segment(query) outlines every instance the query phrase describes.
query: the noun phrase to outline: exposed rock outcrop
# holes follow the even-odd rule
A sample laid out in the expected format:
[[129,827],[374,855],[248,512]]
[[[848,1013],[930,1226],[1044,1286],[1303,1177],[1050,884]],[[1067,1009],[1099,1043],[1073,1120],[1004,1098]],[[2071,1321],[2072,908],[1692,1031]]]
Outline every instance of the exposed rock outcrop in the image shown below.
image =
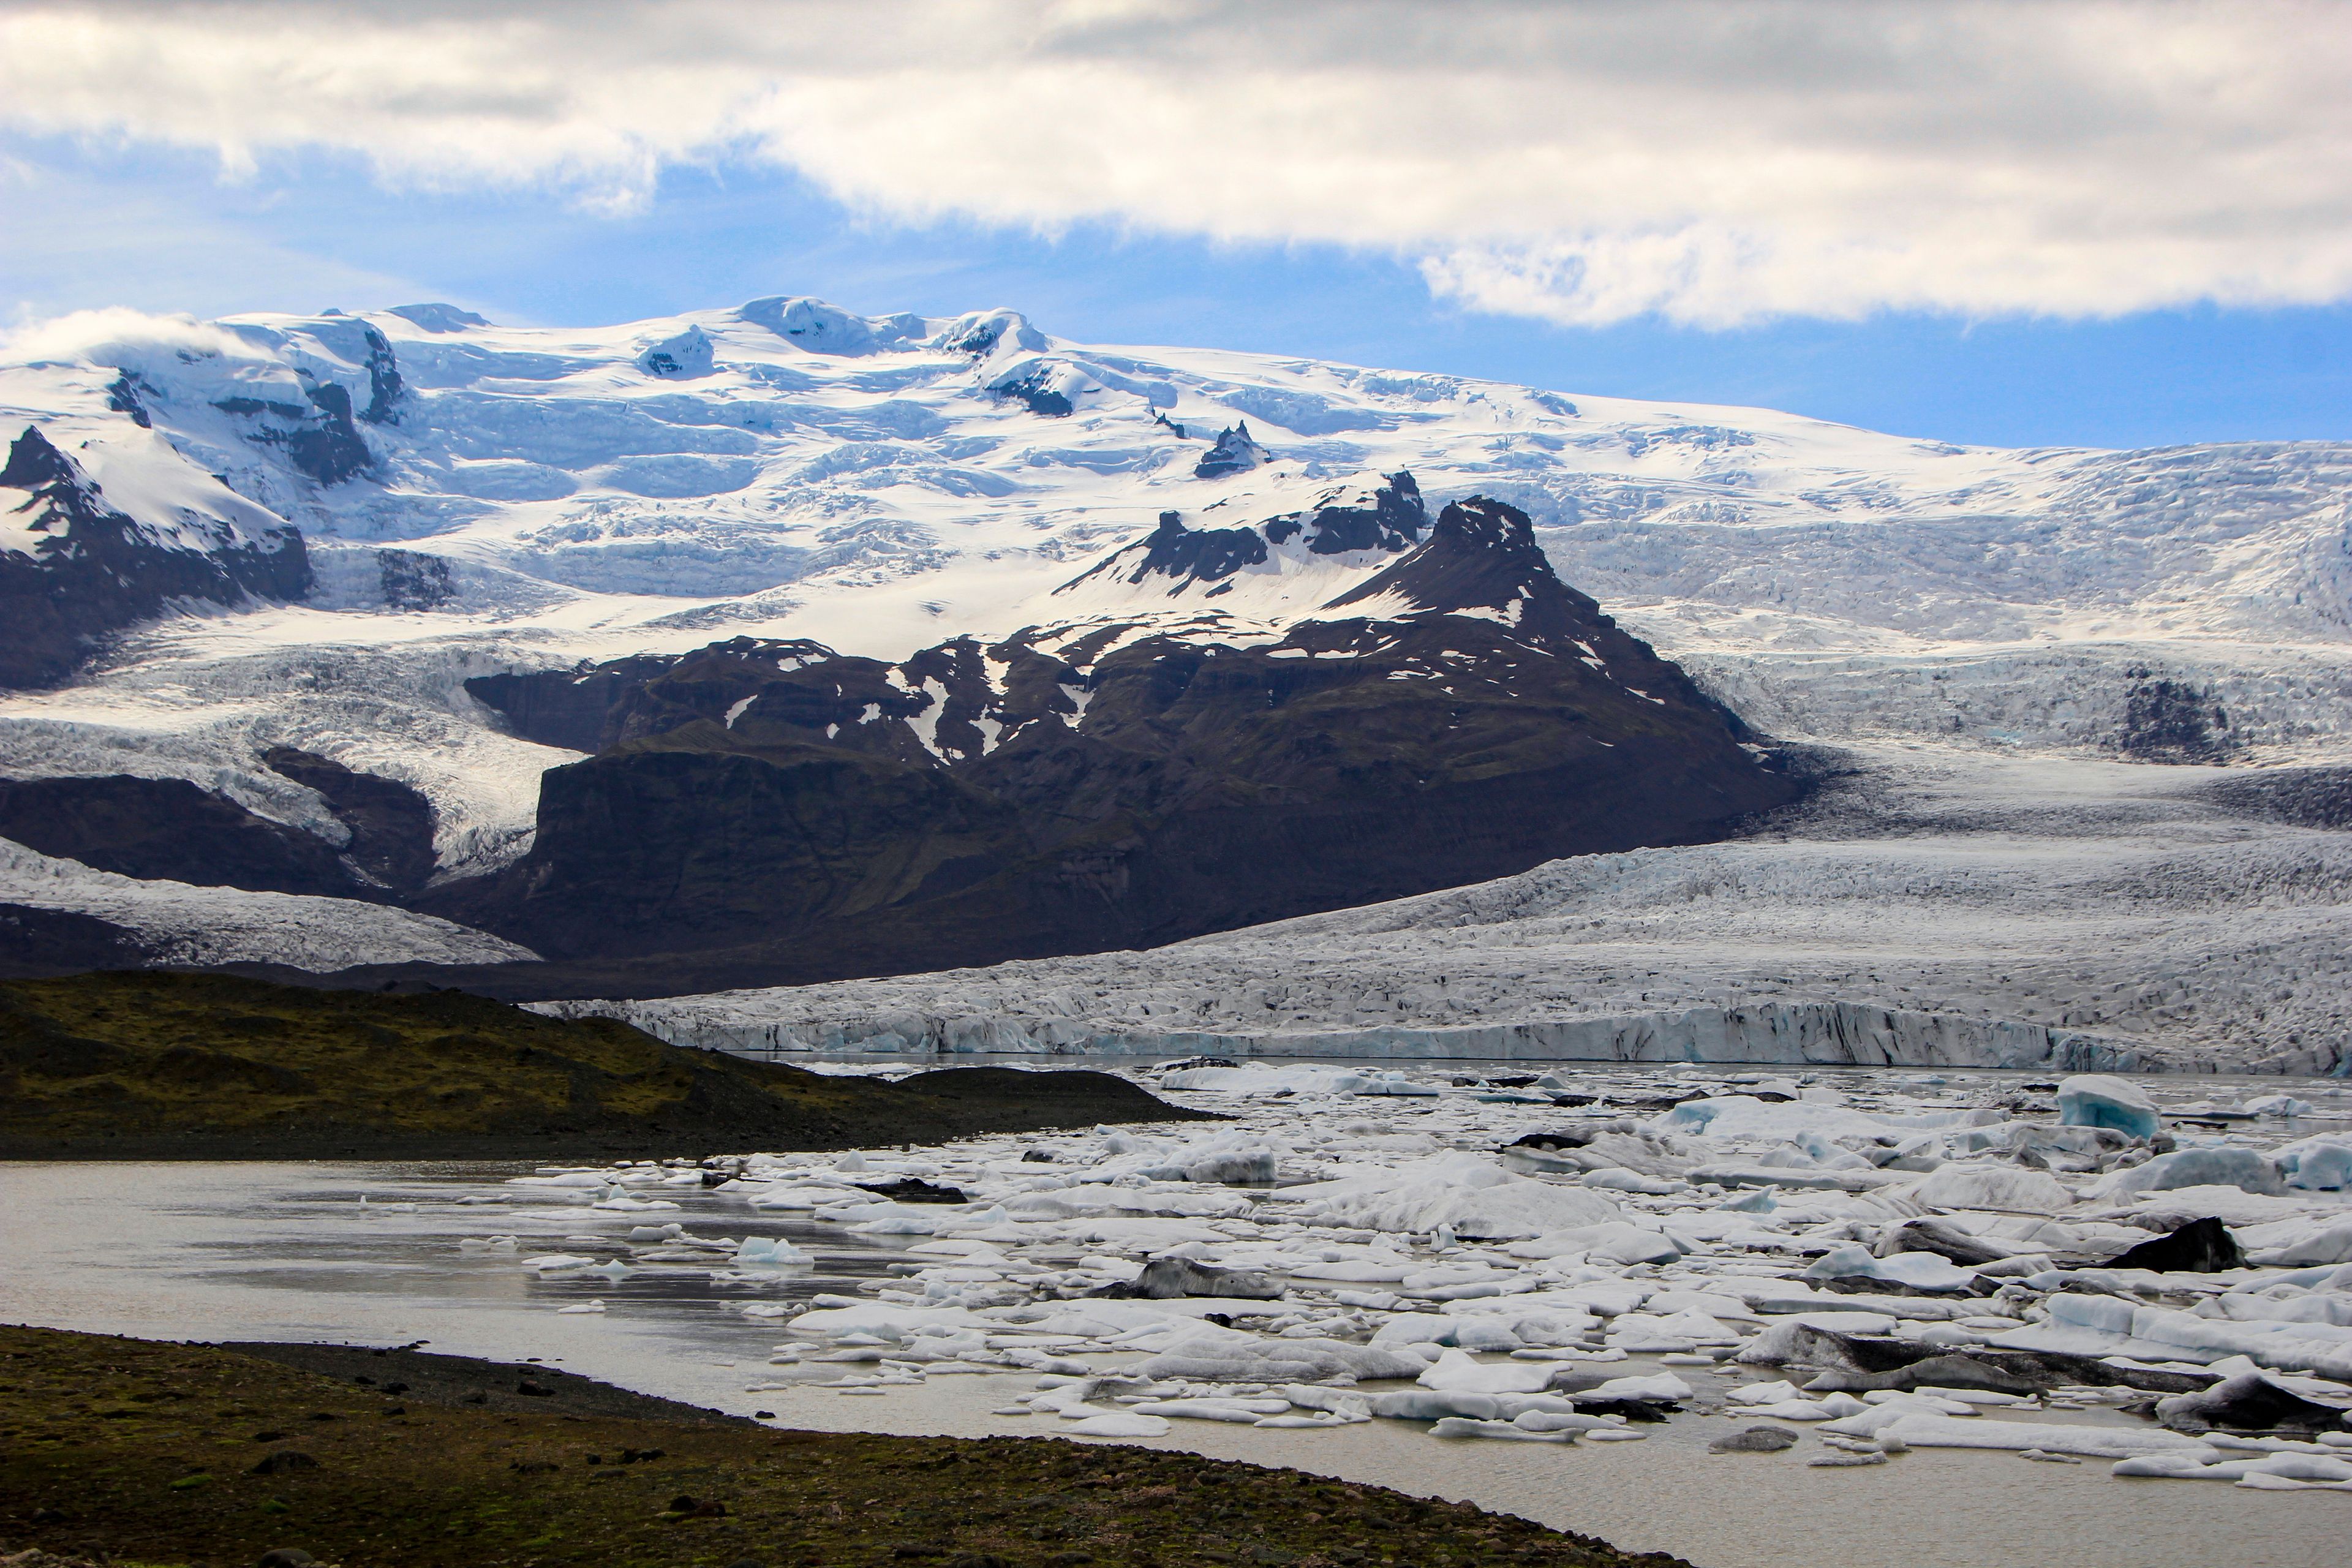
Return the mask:
[[1243,420],[1221,432],[1212,447],[1196,462],[1193,471],[1195,479],[1216,479],[1255,469],[1269,460],[1270,453],[1250,435],[1246,421]]
[[0,550],[0,688],[47,686],[65,679],[107,635],[161,616],[175,599],[233,605],[253,598],[299,600],[310,585],[310,573],[301,535],[289,525],[249,534],[226,523],[183,522],[169,530],[135,521],[111,506],[94,481],[37,426],[27,426],[15,441],[0,475],[0,514],[28,542]]
[[[544,776],[535,847],[509,872],[436,893],[435,911],[501,931],[642,993],[922,970],[1156,942],[1502,875],[1559,855],[1707,838],[1802,790],[1746,751],[1737,721],[1557,577],[1513,508],[1478,500],[1453,507],[1364,594],[1351,595],[1274,641],[1174,631],[1149,621],[1026,631],[992,646],[957,638],[896,664],[837,655],[814,643],[738,639],[689,655],[468,682],[523,736],[597,753]],[[1418,494],[1401,475],[1370,507],[1314,526],[1402,543],[1417,534]]]

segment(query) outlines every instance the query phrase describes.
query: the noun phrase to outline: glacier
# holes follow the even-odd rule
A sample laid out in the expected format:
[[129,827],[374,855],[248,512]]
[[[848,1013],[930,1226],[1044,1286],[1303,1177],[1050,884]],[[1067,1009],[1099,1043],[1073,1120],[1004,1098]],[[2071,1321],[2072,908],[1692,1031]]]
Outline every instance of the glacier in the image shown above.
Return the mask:
[[[758,994],[603,1003],[671,1037],[738,1048],[1446,1056],[2343,1072],[2347,1064],[2341,817],[2250,810],[2218,784],[2303,788],[2325,805],[2352,735],[2352,443],[2231,443],[2135,452],[1960,447],[1760,410],[1619,399],[1226,351],[1073,343],[1008,310],[872,317],[786,296],[610,328],[508,328],[436,305],[351,316],[109,319],[80,347],[0,360],[0,437],[37,428],[128,517],[176,549],[299,530],[312,581],[299,596],[194,604],[108,640],[66,681],[0,695],[0,775],[186,777],[268,819],[341,842],[324,801],[259,760],[289,744],[414,786],[433,804],[437,883],[510,867],[532,847],[539,774],[579,754],[517,738],[464,682],[746,637],[808,637],[851,653],[897,658],[950,636],[1144,613],[1277,624],[1380,570],[1380,552],[1271,552],[1219,596],[1130,580],[1055,592],[1180,514],[1194,528],[1262,525],[1411,471],[1433,504],[1481,493],[1524,509],[1553,565],[1781,750],[1811,752],[1834,779],[1814,808],[1737,843],[1566,860],[1488,885],[1129,953]],[[45,908],[82,909],[179,942],[175,900],[235,903],[226,889],[147,897],[45,872]],[[370,907],[343,921],[368,940],[294,949],[293,963],[325,967],[508,946],[479,933],[449,949]]]
[[1738,842],[1563,859],[1496,882],[1195,939],[1145,952],[1020,962],[978,970],[656,1000],[575,1002],[566,1010],[612,1013],[673,1041],[761,1054],[835,1051],[1424,1058],[2344,1074],[2352,1012],[2352,841],[2340,832],[2246,818],[2210,800],[2200,771],[2068,757],[2023,760],[1921,746],[1862,751],[1874,765],[1792,821]]

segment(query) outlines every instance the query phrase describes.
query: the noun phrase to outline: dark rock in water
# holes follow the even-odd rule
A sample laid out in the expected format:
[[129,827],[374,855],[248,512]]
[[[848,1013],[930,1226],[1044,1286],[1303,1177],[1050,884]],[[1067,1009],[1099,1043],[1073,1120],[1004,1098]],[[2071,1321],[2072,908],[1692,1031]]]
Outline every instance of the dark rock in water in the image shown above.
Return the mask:
[[1222,431],[1210,451],[1196,462],[1193,472],[1195,479],[1213,479],[1252,470],[1269,460],[1269,451],[1253,438],[1244,420]]
[[2010,1254],[1941,1219],[1926,1217],[1905,1221],[1885,1230],[1873,1248],[1874,1256],[1887,1257],[1905,1252],[1932,1252],[1967,1268],[1995,1262]]
[[299,532],[289,526],[249,535],[223,524],[178,523],[168,534],[116,510],[95,483],[37,427],[27,426],[13,444],[0,476],[0,510],[12,511],[19,526],[47,537],[28,554],[0,551],[0,689],[48,686],[67,679],[107,635],[163,615],[178,600],[233,605],[256,598],[299,601],[311,586],[311,573]]
[[[1963,1353],[1926,1342],[1851,1335],[1795,1324],[1767,1329],[1778,1352],[1768,1358],[1788,1367],[1811,1369],[1819,1374],[1803,1386],[1815,1392],[1864,1392],[1879,1388],[1908,1388],[1922,1383],[1992,1387],[2003,1392],[2029,1392],[2026,1387],[1990,1382],[1997,1375],[2042,1388],[2063,1385],[2124,1386],[2167,1394],[2200,1390],[2213,1381],[2210,1375],[2115,1366],[2096,1357],[2054,1352],[1976,1347]],[[1990,1372],[1977,1373],[1956,1363],[1970,1362]],[[1914,1370],[1930,1362],[1940,1363],[1924,1373]],[[1959,1381],[1972,1375],[1986,1380],[1970,1384]]]
[[1094,1296],[1115,1299],[1169,1300],[1189,1297],[1214,1297],[1278,1300],[1285,1291],[1282,1283],[1268,1274],[1253,1270],[1230,1269],[1198,1264],[1189,1259],[1164,1257],[1150,1259],[1135,1281],[1116,1284],[1093,1292]]
[[333,847],[309,834],[268,820],[185,780],[110,776],[0,782],[0,835],[46,854],[130,877],[276,892],[350,896],[356,882],[341,863]]
[[1684,1094],[1620,1100],[1606,1095],[1600,1098],[1611,1102],[1613,1109],[1645,1114],[1669,1110],[1692,1100],[1706,1098],[1703,1091],[1694,1090]]
[[918,1178],[905,1177],[892,1183],[877,1184],[854,1184],[862,1190],[897,1202],[913,1204],[961,1205],[970,1201],[960,1188],[934,1184]]
[[405,894],[422,888],[436,870],[435,811],[425,795],[404,783],[352,770],[332,760],[294,747],[269,748],[262,760],[276,773],[318,792],[352,836],[344,855],[362,875],[391,892]]
[[1607,1123],[1591,1123],[1584,1126],[1531,1132],[1516,1139],[1508,1147],[1521,1147],[1549,1151],[1585,1148],[1595,1138],[1609,1130]]
[[2249,1433],[2290,1432],[2307,1434],[2347,1431],[2346,1409],[2312,1401],[2284,1387],[2260,1371],[2230,1377],[2208,1389],[2156,1401],[2156,1415],[2165,1426],[2190,1433],[2218,1430]]
[[2219,1218],[2209,1216],[2190,1220],[2163,1237],[2134,1246],[2106,1262],[2105,1268],[2138,1268],[2162,1272],[2214,1272],[2243,1267],[2244,1258],[2234,1237]]
[[1504,876],[1562,856],[1717,838],[1808,786],[1745,751],[1739,723],[1551,572],[1523,513],[1478,500],[1447,508],[1430,535],[1380,575],[1398,595],[1298,625],[1272,645],[1106,624],[1072,638],[1026,631],[991,646],[959,637],[893,665],[795,640],[738,638],[688,654],[468,680],[520,737],[596,753],[543,775],[533,848],[510,868],[427,893],[419,907],[520,941],[555,961],[525,973],[462,973],[465,984],[506,994],[573,995],[583,984],[631,996],[909,972],[1139,946]]
[[1769,1453],[1784,1451],[1794,1447],[1799,1440],[1797,1435],[1785,1429],[1764,1426],[1756,1426],[1713,1440],[1708,1447],[1711,1453]]
[[1571,1403],[1580,1414],[1597,1415],[1615,1415],[1635,1423],[1662,1423],[1681,1407],[1675,1403],[1618,1397],[1591,1397],[1571,1396]]
[[1212,1068],[1236,1068],[1241,1065],[1236,1058],[1213,1056],[1200,1056],[1157,1065],[1156,1071],[1168,1072]]
[[1964,1280],[1947,1289],[1936,1289],[1903,1283],[1869,1275],[1837,1275],[1818,1279],[1816,1283],[1839,1294],[1902,1297],[1922,1297],[1945,1300],[1969,1293],[1989,1294],[1998,1285]]
[[[2035,1393],[2054,1384],[2045,1380],[2024,1374],[1968,1352],[1932,1355],[1897,1369],[1864,1375],[1848,1375],[1832,1379],[1836,1391],[1857,1393],[1882,1390],[1909,1392],[1921,1385],[1958,1387],[2022,1395]],[[1833,1391],[1824,1384],[1822,1392]]]

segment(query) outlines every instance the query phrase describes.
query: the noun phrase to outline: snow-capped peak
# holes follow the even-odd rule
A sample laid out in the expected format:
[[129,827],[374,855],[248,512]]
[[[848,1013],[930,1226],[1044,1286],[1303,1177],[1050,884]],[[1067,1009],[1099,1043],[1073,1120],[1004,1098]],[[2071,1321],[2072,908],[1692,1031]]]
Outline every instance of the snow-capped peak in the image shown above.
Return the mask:
[[1593,600],[1563,584],[1534,537],[1528,514],[1507,503],[1478,496],[1444,506],[1424,542],[1363,583],[1339,595],[1320,608],[1316,618],[1336,618],[1341,612],[1380,619],[1427,615],[1465,615],[1500,622],[1529,642],[1558,643],[1583,635],[1600,613]]

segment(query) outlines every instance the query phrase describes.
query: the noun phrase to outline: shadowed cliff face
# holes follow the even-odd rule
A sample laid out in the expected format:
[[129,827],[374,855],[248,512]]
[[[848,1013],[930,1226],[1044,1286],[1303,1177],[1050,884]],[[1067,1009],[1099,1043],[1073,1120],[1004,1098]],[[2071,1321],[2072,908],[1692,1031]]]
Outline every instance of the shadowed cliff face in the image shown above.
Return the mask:
[[165,539],[112,508],[90,478],[33,426],[15,439],[0,476],[0,510],[16,514],[7,521],[40,537],[28,552],[0,549],[0,689],[51,686],[67,679],[104,636],[161,615],[175,598],[233,605],[249,597],[293,600],[308,592],[312,578],[302,538],[292,527],[274,529],[257,540],[230,533],[200,542]]
[[277,773],[317,791],[349,833],[343,846],[252,813],[238,803],[183,779],[103,775],[0,781],[0,837],[45,854],[137,879],[251,890],[394,901],[422,888],[436,868],[432,807],[420,793],[403,783],[350,770],[331,760],[289,747],[275,747],[263,759]]
[[141,879],[299,894],[349,895],[355,884],[331,846],[314,836],[263,818],[185,780],[110,775],[0,782],[0,835],[47,855],[79,861],[95,868]]
[[1379,576],[1284,633],[1213,623],[1172,632],[1136,619],[1025,632],[993,646],[961,638],[895,665],[839,656],[815,644],[739,639],[685,656],[469,682],[526,737],[596,748],[596,756],[545,775],[534,850],[507,872],[438,890],[428,907],[531,945],[571,972],[635,994],[923,970],[1166,942],[1199,933],[1507,875],[1552,857],[1723,837],[1748,815],[1791,801],[1801,788],[1744,749],[1736,721],[1556,576],[1516,510],[1483,499],[1452,506]]

